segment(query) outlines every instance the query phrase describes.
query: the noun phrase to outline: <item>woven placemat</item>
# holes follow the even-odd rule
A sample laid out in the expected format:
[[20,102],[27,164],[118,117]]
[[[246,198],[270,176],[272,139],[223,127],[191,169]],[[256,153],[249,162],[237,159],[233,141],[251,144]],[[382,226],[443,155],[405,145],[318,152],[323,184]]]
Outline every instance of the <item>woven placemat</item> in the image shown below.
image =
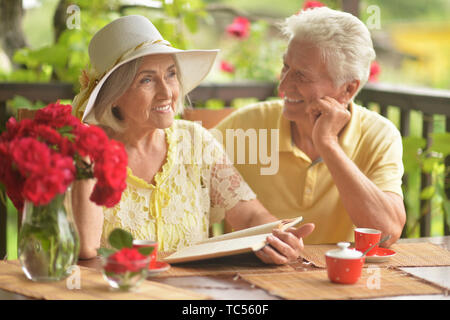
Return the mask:
[[223,275],[246,274],[264,274],[286,272],[292,272],[296,269],[289,265],[275,266],[277,265],[268,265],[261,262],[254,254],[250,253],[236,256],[219,258],[187,263],[175,264],[171,265],[170,269],[157,275],[157,277],[170,277],[193,276],[210,276]]
[[53,300],[102,300],[106,299],[121,300],[191,300],[210,299],[209,296],[202,294],[160,283],[149,281],[144,281],[140,286],[136,292],[123,292],[110,290],[108,284],[101,274],[101,273],[90,268],[80,267],[80,285],[78,290],[69,279],[56,282],[34,282],[27,279],[17,261],[8,262],[0,261],[0,288],[9,291],[27,296],[31,298]]
[[418,279],[408,274],[398,270],[383,268],[365,268],[360,279],[357,283],[350,285],[333,283],[329,281],[326,270],[287,273],[280,274],[252,275],[241,275],[241,278],[250,283],[267,291],[271,294],[285,299],[298,300],[320,300],[353,299],[361,299],[394,296],[407,295],[443,294],[444,289],[437,286]]
[[[378,263],[374,262],[366,262],[366,266],[369,264],[375,264],[381,267],[411,267],[434,266],[450,266],[450,251],[431,243],[406,243],[402,244],[395,244],[391,246],[392,250],[396,251],[396,255],[391,258],[387,261]],[[334,245],[306,245],[302,255],[303,259],[308,261],[318,268],[326,268],[325,253],[330,250],[338,248]]]

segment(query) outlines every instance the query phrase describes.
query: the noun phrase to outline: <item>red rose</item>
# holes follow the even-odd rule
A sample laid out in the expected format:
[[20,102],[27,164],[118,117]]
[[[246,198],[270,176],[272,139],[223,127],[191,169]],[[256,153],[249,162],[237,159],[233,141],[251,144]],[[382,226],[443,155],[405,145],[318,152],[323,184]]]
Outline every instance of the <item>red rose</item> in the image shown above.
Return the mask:
[[122,192],[126,188],[121,189],[115,189],[107,185],[102,185],[98,183],[94,187],[94,189],[90,197],[90,200],[98,205],[103,206],[110,208],[115,206],[120,201]]
[[56,130],[48,126],[44,125],[35,125],[34,131],[39,140],[44,142],[51,146],[56,147],[59,152],[63,155],[71,156],[72,157],[75,151],[73,145],[68,138],[64,137]]
[[109,162],[103,163],[105,162],[97,162],[94,167],[94,175],[98,180],[98,184],[99,184],[111,187],[113,189],[124,190],[126,186],[125,180],[127,175],[126,168],[119,165],[115,166],[113,163]]
[[52,155],[51,160],[50,167],[38,173],[35,173],[29,176],[25,182],[23,190],[23,194],[25,198],[31,201],[36,205],[46,205],[52,200],[55,195],[64,193],[75,178],[75,168],[73,164],[73,160],[69,157],[65,157],[56,153]]
[[128,158],[122,143],[118,142],[112,139],[109,144],[102,150],[101,159],[95,163],[94,168],[94,175],[98,180],[98,184],[107,185],[115,189],[123,191],[126,186],[125,182],[127,174],[127,162]]
[[39,173],[46,169],[50,167],[50,151],[47,145],[34,139],[34,138],[27,137],[25,138],[17,139],[12,141],[10,145],[11,147],[11,156],[13,161],[23,176],[26,177],[31,174]]
[[42,109],[37,110],[34,119],[38,124],[43,124],[48,125],[55,128],[60,128],[66,126],[70,126],[75,127],[81,124],[80,123],[79,119],[75,117],[71,114],[72,110],[72,105],[62,105],[57,102],[49,105]]
[[104,267],[105,271],[114,273],[118,274],[122,274],[128,271],[133,272],[138,272],[144,268],[146,268],[148,264],[149,257],[143,255],[135,248],[123,248],[108,257],[106,266]]
[[244,17],[236,17],[233,22],[233,23],[228,26],[226,30],[231,35],[241,39],[244,39],[248,37],[250,32],[250,23],[248,19]]
[[0,181],[3,181],[6,176],[6,173],[9,169],[11,165],[11,162],[9,154],[9,144],[6,142],[2,142],[0,139]]
[[56,176],[46,175],[31,175],[26,181],[23,190],[23,194],[26,199],[34,203],[34,205],[39,206],[48,204],[58,192],[57,183],[58,181]]
[[101,159],[104,146],[108,145],[108,138],[104,131],[100,128],[96,126],[82,125],[78,127],[77,132],[76,144],[77,150],[83,157],[87,156],[91,156],[94,161],[100,160]]
[[18,211],[18,212],[22,212],[24,204],[24,199],[22,193],[22,191],[23,187],[21,182],[17,183],[19,184],[16,184],[9,186],[6,183],[5,185],[7,189],[6,193]]
[[34,124],[33,120],[27,119],[17,122],[15,118],[11,117],[6,124],[6,131],[0,136],[0,140],[5,141],[10,141],[17,138],[32,136],[34,135],[34,128],[35,124]]
[[51,159],[51,166],[52,170],[44,174],[50,174],[58,179],[57,185],[59,193],[63,193],[70,185],[75,179],[76,169],[72,158],[67,156],[62,155],[58,153],[53,153]]
[[235,69],[233,65],[230,63],[226,61],[221,61],[220,68],[223,72],[232,73],[234,73]]

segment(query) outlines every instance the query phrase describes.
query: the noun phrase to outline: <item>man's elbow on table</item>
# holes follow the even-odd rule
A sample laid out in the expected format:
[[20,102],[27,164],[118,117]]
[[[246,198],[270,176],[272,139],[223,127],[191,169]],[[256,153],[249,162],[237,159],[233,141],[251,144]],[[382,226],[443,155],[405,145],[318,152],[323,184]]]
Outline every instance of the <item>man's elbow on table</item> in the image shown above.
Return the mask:
[[391,202],[393,213],[391,222],[386,229],[388,230],[383,230],[383,235],[381,236],[391,235],[391,238],[384,243],[383,247],[388,247],[395,243],[401,236],[404,227],[406,223],[406,213],[403,201],[403,199],[393,194],[387,194],[392,198]]

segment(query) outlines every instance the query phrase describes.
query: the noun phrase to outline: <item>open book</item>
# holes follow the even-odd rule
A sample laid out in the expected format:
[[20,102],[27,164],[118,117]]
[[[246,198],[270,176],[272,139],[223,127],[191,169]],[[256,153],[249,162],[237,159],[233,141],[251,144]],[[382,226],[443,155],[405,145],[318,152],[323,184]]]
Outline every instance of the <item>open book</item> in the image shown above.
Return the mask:
[[203,241],[192,246],[184,248],[164,258],[163,261],[170,263],[177,263],[201,260],[226,256],[261,250],[266,244],[266,239],[272,232],[274,228],[278,228],[284,231],[288,228],[296,225],[302,221],[303,217],[299,217],[292,220],[282,220],[241,230],[210,238]]

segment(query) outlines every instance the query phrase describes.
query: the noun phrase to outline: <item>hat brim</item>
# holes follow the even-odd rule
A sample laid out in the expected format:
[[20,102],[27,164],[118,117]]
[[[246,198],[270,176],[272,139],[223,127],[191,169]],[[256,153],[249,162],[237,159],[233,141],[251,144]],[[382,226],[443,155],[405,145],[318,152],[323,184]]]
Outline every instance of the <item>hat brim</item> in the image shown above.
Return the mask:
[[128,62],[144,56],[156,54],[173,54],[177,63],[179,78],[184,94],[187,94],[200,84],[203,79],[209,74],[219,50],[182,50],[160,44],[154,44],[148,47],[142,47],[134,51],[127,55],[101,78],[91,93],[82,117],[82,121],[88,118],[88,116],[91,112],[101,89],[108,78],[116,69]]

